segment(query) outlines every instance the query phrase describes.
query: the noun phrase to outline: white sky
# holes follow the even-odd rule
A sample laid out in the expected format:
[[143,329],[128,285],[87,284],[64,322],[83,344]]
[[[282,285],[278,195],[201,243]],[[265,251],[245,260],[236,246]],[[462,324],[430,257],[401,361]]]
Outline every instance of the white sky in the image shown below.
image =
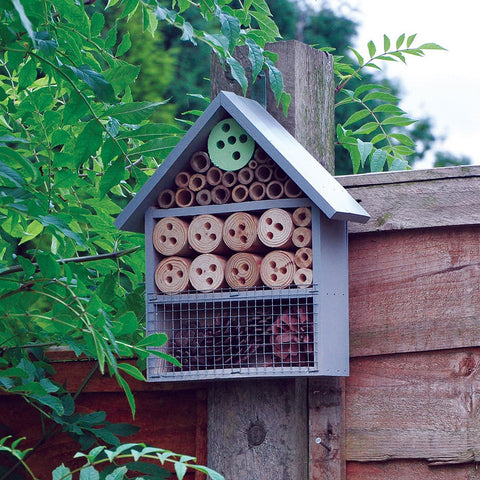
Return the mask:
[[[402,108],[413,118],[432,117],[436,137],[445,137],[444,142],[437,142],[436,150],[449,151],[457,155],[468,155],[474,164],[480,164],[480,154],[477,147],[480,137],[480,61],[478,57],[478,36],[480,17],[480,0],[460,0],[454,2],[443,0],[346,0],[342,2],[329,2],[330,6],[342,13],[346,13],[359,23],[359,34],[354,47],[367,56],[367,41],[373,40],[378,49],[383,48],[383,33],[387,34],[393,42],[401,34],[418,34],[414,45],[430,42],[438,43],[449,51],[428,51],[424,58],[408,56],[407,65],[388,62],[384,69],[390,78],[400,80],[402,87]],[[428,168],[431,164],[431,157],[427,162],[417,163],[414,168]],[[351,8],[355,9],[352,16]]]

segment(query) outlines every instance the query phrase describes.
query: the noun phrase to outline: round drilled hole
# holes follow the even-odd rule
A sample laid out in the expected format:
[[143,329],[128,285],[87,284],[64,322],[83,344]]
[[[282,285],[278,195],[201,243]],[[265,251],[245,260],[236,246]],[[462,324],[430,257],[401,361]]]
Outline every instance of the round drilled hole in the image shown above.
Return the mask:
[[272,274],[271,277],[272,281],[275,281],[273,282],[277,281],[277,276],[276,274]]
[[210,237],[209,235],[210,240],[215,241],[217,238],[216,234],[210,234]]
[[201,239],[201,235],[198,233],[197,232],[194,236],[195,240],[200,241]]
[[239,230],[243,231],[244,229],[245,231],[246,226],[245,224],[241,223],[238,225]]
[[236,151],[232,153],[232,158],[235,160],[239,160],[241,156],[240,152],[238,151]]
[[220,140],[220,142],[219,140],[216,144],[217,148],[221,150],[222,149],[225,147],[225,143],[224,142]]
[[270,268],[274,268],[273,269],[277,267],[275,266],[277,266],[275,261],[270,261]]
[[247,238],[245,235],[242,235],[240,238],[241,243],[246,244],[248,239]]
[[245,278],[242,277],[241,276],[238,280],[239,283],[243,285],[247,282],[246,281]]
[[234,276],[235,274],[235,276],[239,274],[239,270],[236,268],[232,268],[232,272]]
[[272,232],[267,232],[267,234],[266,235],[269,240],[272,240],[274,236]]
[[160,237],[160,241],[163,243],[167,242],[166,241],[166,237],[165,235],[161,235]]
[[285,267],[281,267],[279,270],[279,272],[283,275],[285,275],[287,272],[287,268]]
[[237,140],[235,136],[231,135],[233,136],[229,136],[227,140],[230,145],[234,145],[235,144]]
[[278,223],[275,223],[274,228],[280,231],[283,231],[284,228],[282,224]]
[[167,271],[171,271],[173,270],[173,266],[170,264],[166,264],[166,269]]
[[246,143],[248,139],[247,135],[245,134],[241,134],[239,138],[239,141],[242,143]]
[[184,274],[185,273],[181,270],[179,270],[177,271],[177,275],[179,278],[183,278]]
[[299,278],[302,283],[305,282],[306,282],[307,278],[306,280],[306,276],[305,274],[301,274],[300,273]]
[[177,239],[173,237],[172,236],[169,240],[171,245],[176,245],[177,243]]
[[212,285],[213,283],[213,279],[210,277],[208,277],[205,281],[208,285]]
[[166,226],[167,230],[171,231],[173,228],[173,224],[171,223],[167,223]]
[[167,276],[165,279],[165,281],[167,284],[171,284],[173,282],[173,278],[171,276]]
[[221,128],[224,132],[228,132],[230,129],[231,128],[229,123],[224,123]]
[[210,222],[206,222],[204,225],[204,228],[207,230],[211,229],[212,226]]
[[229,229],[229,236],[234,237],[235,235],[235,230],[233,229]]
[[197,268],[196,270],[196,274],[200,276],[201,274],[202,276],[203,270],[201,268]]
[[273,222],[272,218],[268,217],[267,216],[266,220],[265,220],[267,225],[272,225]]
[[215,272],[217,269],[217,265],[213,264],[212,263],[209,267],[210,271]]

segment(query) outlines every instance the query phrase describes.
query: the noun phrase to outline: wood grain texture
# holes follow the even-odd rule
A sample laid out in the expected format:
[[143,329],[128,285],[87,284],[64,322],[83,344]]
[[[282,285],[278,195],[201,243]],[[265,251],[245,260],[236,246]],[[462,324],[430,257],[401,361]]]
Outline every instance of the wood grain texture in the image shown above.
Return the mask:
[[[305,453],[307,449],[307,409],[306,388],[305,379],[264,379],[260,380],[243,380],[213,383],[209,389],[208,405],[209,417],[208,440],[208,465],[223,474],[226,479],[245,480],[277,480],[281,479],[304,480],[308,478]],[[266,433],[264,441],[258,445],[252,445],[249,441],[248,433],[251,428],[260,426]]]
[[480,231],[480,226],[371,233],[367,235],[350,236],[349,255],[350,279],[350,322],[351,356],[376,355],[399,352],[411,352],[465,347],[480,345]]
[[452,167],[427,170],[346,176],[336,178],[372,217],[366,224],[349,222],[349,232],[354,233],[463,225],[480,225],[480,210],[478,206],[480,202],[480,166],[467,166],[465,167]]
[[[334,165],[333,139],[334,95],[333,58],[326,53],[314,49],[300,42],[293,40],[266,45],[267,50],[277,53],[279,57],[275,65],[282,72],[286,91],[292,96],[288,116],[284,116],[281,105],[279,107],[268,84],[266,91],[267,101],[266,110],[280,123],[329,171],[333,173]],[[212,54],[211,73],[211,98],[215,97],[222,89],[242,95],[241,89],[228,72],[224,71],[216,56]],[[245,69],[251,66],[248,57],[248,48],[240,47],[235,50],[235,56]],[[251,97],[250,87],[247,92],[247,96]]]
[[457,464],[478,461],[480,450],[480,348],[470,349],[390,355],[354,359],[351,363],[351,375],[347,380],[346,406],[347,444],[347,460],[365,462],[398,459],[424,459],[433,464]]
[[344,418],[345,396],[345,379],[340,377],[309,378],[309,439],[310,461],[309,479],[335,480],[346,478],[345,465],[345,427]]

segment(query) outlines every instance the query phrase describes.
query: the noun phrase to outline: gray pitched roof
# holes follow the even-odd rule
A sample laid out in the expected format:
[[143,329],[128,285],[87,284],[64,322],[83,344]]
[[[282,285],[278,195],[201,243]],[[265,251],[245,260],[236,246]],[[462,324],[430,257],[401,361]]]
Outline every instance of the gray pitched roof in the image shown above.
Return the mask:
[[344,220],[365,223],[371,217],[330,173],[276,120],[262,107],[257,102],[223,90],[211,103],[142,188],[119,215],[114,224],[120,229],[139,232],[144,232],[144,216],[147,209],[156,203],[156,199],[161,191],[171,186],[176,175],[186,167],[191,156],[197,151],[205,148],[210,131],[217,123],[225,118],[233,117],[255,141],[289,176],[318,207],[327,217],[336,220]]

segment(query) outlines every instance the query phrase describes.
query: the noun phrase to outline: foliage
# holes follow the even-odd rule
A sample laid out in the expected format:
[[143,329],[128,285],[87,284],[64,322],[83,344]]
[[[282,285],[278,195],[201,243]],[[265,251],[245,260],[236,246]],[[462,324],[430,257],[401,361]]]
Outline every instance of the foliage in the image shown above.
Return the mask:
[[[185,131],[179,126],[148,121],[153,114],[164,107],[165,101],[134,100],[131,89],[141,69],[121,58],[133,45],[128,32],[120,36],[119,22],[141,15],[142,29],[150,35],[161,25],[177,28],[183,41],[206,44],[222,59],[245,89],[247,75],[231,54],[236,44],[248,44],[255,77],[263,68],[275,73],[272,55],[264,49],[265,42],[274,40],[278,32],[264,0],[253,0],[234,10],[225,0],[174,1],[170,9],[155,0],[110,0],[107,7],[117,12],[107,24],[101,12],[76,0],[0,0],[0,390],[17,396],[37,410],[43,431],[42,442],[62,430],[76,438],[84,450],[101,443],[117,448],[121,437],[135,432],[130,425],[108,423],[105,412],[82,414],[76,410],[75,399],[89,379],[88,375],[79,391],[71,393],[53,379],[54,371],[48,357],[48,347],[66,346],[77,355],[97,360],[99,371],[114,377],[123,388],[134,416],[135,402],[127,378],[142,380],[146,357],[153,354],[177,364],[176,360],[160,351],[167,338],[163,333],[144,337],[143,239],[141,235],[118,232],[112,220],[173,148]],[[201,29],[184,19],[188,10],[197,9],[213,30]],[[287,107],[288,98],[281,83],[274,85],[276,97]],[[16,461],[26,464],[30,451]],[[2,480],[12,472],[0,469]]]
[[[356,49],[351,49],[357,59],[358,67],[354,69],[350,64],[338,59],[335,63],[335,72],[339,80],[336,89],[336,93],[342,93],[345,97],[337,103],[337,107],[348,104],[355,104],[360,107],[342,124],[337,125],[337,137],[340,143],[350,153],[354,174],[369,161],[371,172],[382,171],[386,164],[389,170],[401,170],[408,167],[408,162],[405,158],[415,152],[414,147],[415,143],[409,136],[394,129],[389,131],[390,127],[405,127],[414,123],[398,105],[399,99],[380,84],[362,84],[353,91],[346,88],[349,82],[354,78],[360,76],[360,72],[365,68],[380,69],[378,61],[400,61],[406,63],[406,55],[424,56],[426,50],[444,50],[440,46],[434,43],[425,43],[418,46],[414,45],[416,35],[407,36],[403,34],[397,38],[393,47],[390,38],[384,34],[383,49],[377,53],[377,47],[372,41],[368,42],[368,56],[366,60]],[[358,128],[351,130],[346,127],[362,122]],[[368,136],[368,141],[362,140],[359,136]]]

